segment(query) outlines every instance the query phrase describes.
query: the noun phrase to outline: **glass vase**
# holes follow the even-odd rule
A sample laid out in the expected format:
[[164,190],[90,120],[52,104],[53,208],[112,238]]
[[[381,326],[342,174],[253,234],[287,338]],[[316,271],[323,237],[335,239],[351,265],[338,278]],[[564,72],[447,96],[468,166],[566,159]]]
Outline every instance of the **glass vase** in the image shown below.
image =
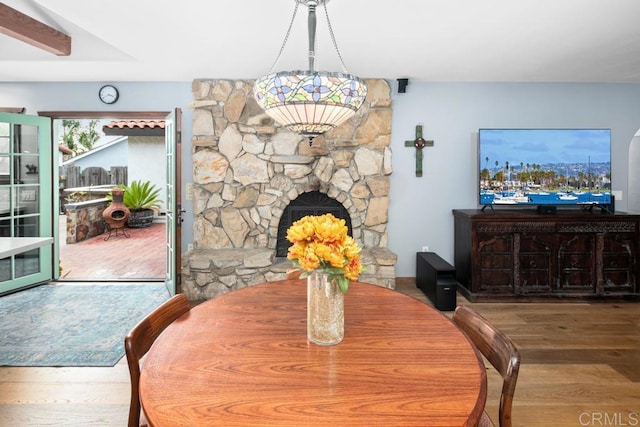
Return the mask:
[[307,278],[307,336],[309,341],[318,345],[328,346],[338,344],[343,340],[344,334],[344,295],[340,290],[336,280],[329,280],[329,275],[324,273],[319,273],[314,271]]

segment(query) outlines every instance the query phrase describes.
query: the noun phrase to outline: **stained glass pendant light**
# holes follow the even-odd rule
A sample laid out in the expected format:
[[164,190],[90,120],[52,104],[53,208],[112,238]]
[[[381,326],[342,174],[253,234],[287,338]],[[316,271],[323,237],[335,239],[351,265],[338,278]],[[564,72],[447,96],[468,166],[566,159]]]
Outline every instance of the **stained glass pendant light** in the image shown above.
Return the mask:
[[[325,4],[330,0],[295,0],[296,4],[291,22],[280,51],[269,73],[255,82],[254,95],[259,105],[273,119],[295,132],[305,135],[311,143],[313,139],[339,125],[354,115],[364,102],[368,90],[364,81],[348,73],[337,46]],[[308,7],[309,52],[308,54],[309,69],[305,71],[290,71],[272,72],[276,65],[286,45],[300,3]],[[316,8],[319,5],[323,6],[332,41],[344,72],[315,71],[316,54],[315,49],[316,17]]]

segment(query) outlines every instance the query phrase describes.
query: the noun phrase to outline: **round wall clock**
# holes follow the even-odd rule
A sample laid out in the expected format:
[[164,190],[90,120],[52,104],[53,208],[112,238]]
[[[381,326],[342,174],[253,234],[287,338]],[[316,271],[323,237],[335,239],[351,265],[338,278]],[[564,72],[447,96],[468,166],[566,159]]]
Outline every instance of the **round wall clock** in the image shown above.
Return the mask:
[[119,93],[116,87],[112,85],[105,85],[100,88],[99,93],[99,97],[102,102],[106,104],[111,104],[115,103],[118,99]]

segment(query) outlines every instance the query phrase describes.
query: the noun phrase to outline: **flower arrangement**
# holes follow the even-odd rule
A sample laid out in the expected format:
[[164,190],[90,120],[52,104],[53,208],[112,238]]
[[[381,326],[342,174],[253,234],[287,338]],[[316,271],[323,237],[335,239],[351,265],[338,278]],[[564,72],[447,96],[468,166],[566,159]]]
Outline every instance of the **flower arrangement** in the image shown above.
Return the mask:
[[357,280],[363,269],[359,254],[361,249],[353,238],[347,234],[348,230],[344,219],[339,219],[330,214],[326,214],[318,216],[306,216],[294,222],[287,231],[287,240],[294,244],[289,248],[287,257],[297,267],[307,271],[300,276],[305,278],[314,271],[328,274],[330,281],[336,279],[340,290],[343,294],[347,293],[350,280]]

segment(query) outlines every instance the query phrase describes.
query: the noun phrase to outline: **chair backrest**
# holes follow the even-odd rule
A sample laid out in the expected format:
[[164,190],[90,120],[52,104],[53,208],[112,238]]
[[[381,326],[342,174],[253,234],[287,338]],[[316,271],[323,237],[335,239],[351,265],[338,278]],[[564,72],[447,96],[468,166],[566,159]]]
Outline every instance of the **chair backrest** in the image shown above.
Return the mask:
[[487,320],[467,306],[457,306],[453,316],[453,321],[469,338],[480,352],[502,376],[503,382],[499,411],[499,426],[504,427],[512,427],[511,417],[512,405],[520,364],[520,354],[510,339]]
[[285,279],[289,280],[298,279],[299,279],[302,273],[302,270],[295,268],[297,269],[290,269],[286,271],[285,275]]
[[165,302],[154,310],[138,323],[126,336],[124,342],[126,355],[129,368],[131,384],[131,394],[128,425],[130,427],[137,427],[140,423],[140,415],[141,407],[139,397],[139,382],[141,369],[140,360],[148,351],[159,335],[174,321],[184,313],[190,310],[190,305],[187,297],[183,294],[177,294]]

